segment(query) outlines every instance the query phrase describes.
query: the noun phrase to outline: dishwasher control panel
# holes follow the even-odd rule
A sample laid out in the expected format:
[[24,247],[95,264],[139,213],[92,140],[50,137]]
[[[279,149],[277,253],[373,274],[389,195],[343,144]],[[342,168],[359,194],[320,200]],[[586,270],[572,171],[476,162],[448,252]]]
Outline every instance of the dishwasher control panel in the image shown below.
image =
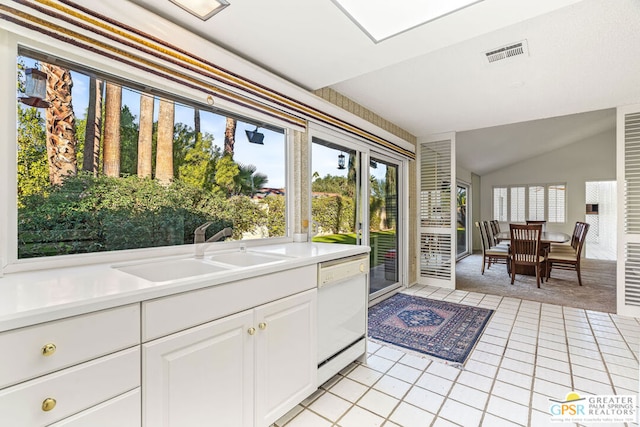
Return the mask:
[[368,256],[358,256],[354,257],[346,258],[334,260],[320,264],[318,270],[318,287],[322,287],[330,284],[339,282],[354,277],[367,274],[368,272]]

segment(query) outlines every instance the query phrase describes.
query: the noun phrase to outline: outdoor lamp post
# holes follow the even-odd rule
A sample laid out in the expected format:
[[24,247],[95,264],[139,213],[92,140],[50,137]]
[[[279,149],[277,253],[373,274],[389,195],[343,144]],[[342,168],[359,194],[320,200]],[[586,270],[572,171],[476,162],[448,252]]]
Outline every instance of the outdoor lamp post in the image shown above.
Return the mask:
[[45,100],[46,96],[47,77],[46,73],[35,68],[27,68],[25,71],[25,88],[24,92],[27,97],[21,97],[19,98],[21,102],[27,105],[38,108],[48,108],[51,104]]

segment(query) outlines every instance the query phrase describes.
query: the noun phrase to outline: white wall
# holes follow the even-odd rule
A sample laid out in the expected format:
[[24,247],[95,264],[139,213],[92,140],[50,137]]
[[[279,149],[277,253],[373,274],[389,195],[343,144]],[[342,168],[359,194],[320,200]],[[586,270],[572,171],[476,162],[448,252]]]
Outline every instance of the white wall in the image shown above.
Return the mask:
[[564,225],[558,224],[547,225],[549,230],[572,233],[575,221],[584,221],[585,215],[585,181],[616,180],[616,136],[615,129],[606,132],[530,159],[509,166],[481,177],[481,216],[484,221],[492,218],[492,188],[496,186],[528,184],[567,183],[567,221]]

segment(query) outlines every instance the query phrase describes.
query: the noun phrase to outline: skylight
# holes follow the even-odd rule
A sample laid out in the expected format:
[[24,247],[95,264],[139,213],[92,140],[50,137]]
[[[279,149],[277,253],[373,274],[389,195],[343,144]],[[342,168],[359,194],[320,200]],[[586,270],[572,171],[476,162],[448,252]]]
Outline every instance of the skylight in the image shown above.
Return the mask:
[[392,1],[382,0],[333,0],[334,3],[376,43],[471,5],[483,0],[396,0]]
[[203,20],[207,20],[208,19],[229,5],[228,1],[222,0],[169,0],[173,3],[179,6],[188,12],[198,17]]

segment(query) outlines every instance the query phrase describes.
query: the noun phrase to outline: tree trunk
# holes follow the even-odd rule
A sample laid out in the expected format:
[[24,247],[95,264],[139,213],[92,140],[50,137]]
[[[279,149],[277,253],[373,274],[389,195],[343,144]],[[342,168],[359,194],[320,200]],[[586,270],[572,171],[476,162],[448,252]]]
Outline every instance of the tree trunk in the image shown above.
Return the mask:
[[162,184],[169,184],[173,179],[173,143],[174,121],[174,102],[170,100],[161,99],[159,107],[157,143],[156,166],[156,173],[155,178]]
[[46,111],[47,150],[49,166],[49,180],[52,185],[58,185],[62,183],[64,177],[77,174],[77,168],[75,126],[75,117],[72,104],[72,91],[73,81],[69,70],[50,64],[44,63],[43,68],[47,75],[47,97],[51,105]]
[[142,178],[151,177],[152,173],[152,153],[153,131],[154,98],[152,95],[143,93],[140,99],[140,110],[138,150],[137,176]]
[[90,78],[89,99],[85,135],[85,141],[83,157],[83,170],[91,172],[96,176],[99,169],[100,145],[102,122],[102,96],[103,82],[92,77]]
[[103,171],[106,176],[113,177],[119,177],[120,173],[120,145],[121,141],[120,136],[121,107],[122,99],[122,90],[121,86],[106,82],[105,109],[104,137],[103,160]]
[[237,123],[235,119],[228,117],[226,119],[226,124],[224,138],[224,153],[229,153],[233,158],[235,139],[236,127]]
[[194,108],[194,132],[196,136],[197,137],[201,132],[201,123],[200,112],[199,108]]

